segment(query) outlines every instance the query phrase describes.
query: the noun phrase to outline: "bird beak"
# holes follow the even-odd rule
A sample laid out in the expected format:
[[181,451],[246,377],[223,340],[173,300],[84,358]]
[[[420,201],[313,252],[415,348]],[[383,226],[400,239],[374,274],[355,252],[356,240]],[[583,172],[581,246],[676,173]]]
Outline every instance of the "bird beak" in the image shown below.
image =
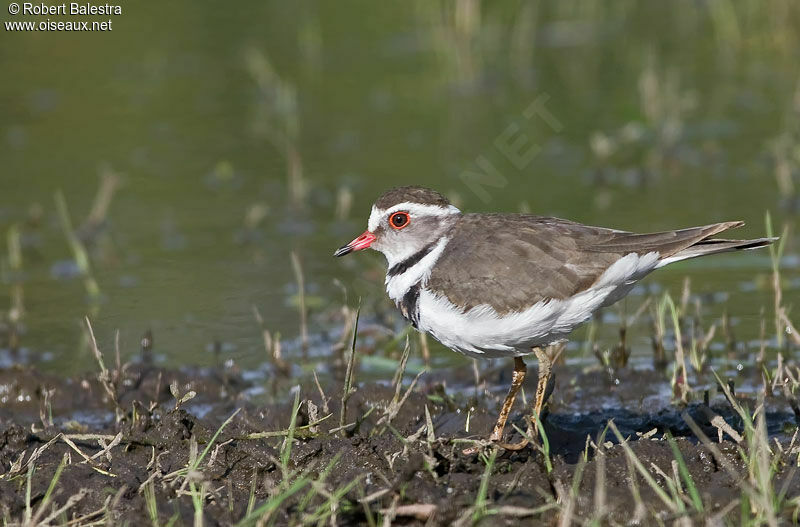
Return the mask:
[[368,248],[375,241],[376,237],[374,234],[367,230],[358,237],[346,245],[341,247],[335,251],[334,256],[337,257],[343,256],[353,251],[362,250]]

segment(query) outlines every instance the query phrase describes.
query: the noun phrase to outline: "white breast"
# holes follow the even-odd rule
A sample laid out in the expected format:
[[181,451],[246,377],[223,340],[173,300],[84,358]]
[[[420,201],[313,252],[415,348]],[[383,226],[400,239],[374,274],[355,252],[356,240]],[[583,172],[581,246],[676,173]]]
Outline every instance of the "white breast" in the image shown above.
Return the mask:
[[621,298],[629,291],[633,284],[655,268],[660,255],[654,252],[641,256],[630,254],[622,257],[605,271],[592,287],[568,299],[540,301],[524,311],[500,315],[489,305],[483,304],[464,312],[444,297],[423,288],[419,300],[419,329],[428,332],[447,347],[473,357],[491,358],[517,356],[530,353],[532,347],[543,346],[562,340],[578,325],[589,319],[594,311]]
[[[399,303],[408,290],[414,285],[419,283],[422,288],[426,284],[434,265],[442,253],[449,240],[447,237],[443,237],[436,244],[430,252],[418,262],[403,273],[393,276],[387,276],[385,282],[387,292],[389,296],[395,303]],[[389,259],[389,267],[395,265],[400,260],[395,260]]]

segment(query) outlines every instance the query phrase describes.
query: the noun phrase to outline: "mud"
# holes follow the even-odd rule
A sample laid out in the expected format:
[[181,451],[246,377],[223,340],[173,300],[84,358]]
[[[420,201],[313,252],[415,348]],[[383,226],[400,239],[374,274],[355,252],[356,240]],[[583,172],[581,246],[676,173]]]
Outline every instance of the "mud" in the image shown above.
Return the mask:
[[[663,401],[670,382],[657,370],[622,368],[611,377],[596,369],[555,368],[558,381],[546,420],[550,466],[541,448],[529,447],[517,452],[498,450],[482,496],[481,486],[491,449],[479,454],[464,454],[465,440],[488,436],[509,374],[503,367],[489,369],[477,387],[464,383],[454,388],[453,379],[470,378],[471,368],[431,372],[421,378],[391,420],[386,418],[396,391],[389,383],[361,383],[348,401],[344,429],[339,429],[342,383],[332,378],[319,387],[309,378],[293,389],[278,379],[247,380],[234,370],[166,370],[138,363],[108,372],[105,385],[93,374],[66,380],[23,367],[0,370],[0,511],[9,524],[32,517],[41,520],[67,505],[52,521],[141,525],[191,525],[199,513],[192,489],[202,489],[201,520],[205,525],[235,525],[264,503],[273,503],[262,520],[274,525],[303,524],[380,525],[386,516],[398,525],[468,525],[475,521],[483,525],[552,524],[565,514],[582,523],[595,517],[605,524],[650,523],[655,517],[667,523],[679,517],[702,521],[719,516],[735,522],[741,513],[742,479],[748,472],[735,442],[726,434],[720,443],[710,420],[717,414],[741,434],[743,423],[724,396],[713,389],[707,404],[697,401],[683,407]],[[667,505],[639,474],[632,478],[630,459],[607,424],[611,418],[651,477],[668,493],[662,473],[671,477],[678,468],[665,432],[672,433],[705,508],[701,514],[687,503],[682,513]],[[766,398],[766,424],[773,446],[789,445],[796,424],[790,406],[778,396]],[[777,465],[773,485],[788,496],[798,496],[800,482],[788,457]],[[713,442],[716,452],[701,444],[687,423],[688,414]],[[299,401],[291,451],[283,442],[290,427],[296,393]],[[235,413],[198,464],[191,465],[227,419]],[[48,503],[41,506],[61,462],[63,469]],[[302,489],[284,497],[287,486],[308,477]],[[522,429],[522,404],[517,404],[513,422]],[[739,397],[742,404],[756,405],[754,395]],[[413,379],[407,375],[399,394],[405,393]],[[525,384],[526,393],[533,393],[535,378]],[[785,509],[784,519],[790,520],[793,510]]]

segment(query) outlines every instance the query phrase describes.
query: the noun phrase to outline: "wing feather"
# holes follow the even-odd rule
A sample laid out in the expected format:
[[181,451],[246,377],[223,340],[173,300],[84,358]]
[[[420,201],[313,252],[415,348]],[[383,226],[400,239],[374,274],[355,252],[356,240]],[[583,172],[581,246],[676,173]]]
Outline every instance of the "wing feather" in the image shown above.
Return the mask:
[[556,218],[528,215],[484,214],[465,214],[451,230],[447,248],[434,267],[427,284],[428,288],[445,296],[453,303],[464,307],[465,311],[482,304],[488,304],[501,314],[522,310],[539,301],[553,299],[566,299],[590,287],[613,263],[626,254],[658,252],[661,259],[666,259],[713,235],[733,227],[741,226],[742,222],[728,222],[673,231],[642,234],[584,225]]

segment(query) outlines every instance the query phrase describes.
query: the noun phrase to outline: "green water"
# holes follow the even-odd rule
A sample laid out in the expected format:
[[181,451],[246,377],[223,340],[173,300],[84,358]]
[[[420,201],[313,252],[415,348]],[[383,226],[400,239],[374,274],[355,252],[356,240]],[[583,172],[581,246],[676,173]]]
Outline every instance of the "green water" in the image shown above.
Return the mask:
[[[289,347],[300,331],[290,253],[296,251],[303,267],[313,339],[335,329],[339,322],[326,316],[342,303],[341,281],[353,306],[361,296],[365,318],[391,310],[383,292],[380,255],[360,254],[336,261],[331,252],[363,231],[372,201],[390,185],[423,184],[446,192],[463,210],[529,211],[630,230],[650,231],[734,219],[748,221],[740,236],[763,236],[765,211],[771,211],[776,225],[793,227],[792,192],[800,188],[800,5],[793,1],[635,2],[565,1],[557,2],[239,2],[228,4],[176,0],[168,3],[125,2],[109,33],[0,32],[0,234],[17,224],[22,232],[23,267],[15,273],[3,243],[0,313],[12,304],[12,283],[22,284],[24,310],[19,360],[30,360],[51,371],[75,372],[93,366],[81,338],[81,317],[90,313],[102,348],[110,350],[118,328],[123,355],[135,355],[143,331],[152,329],[158,354],[171,364],[212,364],[211,342],[220,342],[225,356],[253,366],[263,360],[261,336],[251,311],[257,304],[271,330],[280,332]],[[678,295],[683,278],[690,276],[695,293],[730,293],[707,306],[709,318],[726,311],[738,320],[737,338],[757,338],[761,309],[772,317],[767,251],[682,263],[647,280]],[[90,300],[81,277],[68,265],[73,258],[56,211],[54,194],[62,191],[76,227],[87,217],[103,172],[120,177],[103,230],[88,245],[92,271],[102,295]],[[798,296],[797,232],[790,229],[785,270],[787,303]],[[1,21],[46,18],[9,14],[4,3]],[[628,311],[641,302],[641,295],[628,301]]]

